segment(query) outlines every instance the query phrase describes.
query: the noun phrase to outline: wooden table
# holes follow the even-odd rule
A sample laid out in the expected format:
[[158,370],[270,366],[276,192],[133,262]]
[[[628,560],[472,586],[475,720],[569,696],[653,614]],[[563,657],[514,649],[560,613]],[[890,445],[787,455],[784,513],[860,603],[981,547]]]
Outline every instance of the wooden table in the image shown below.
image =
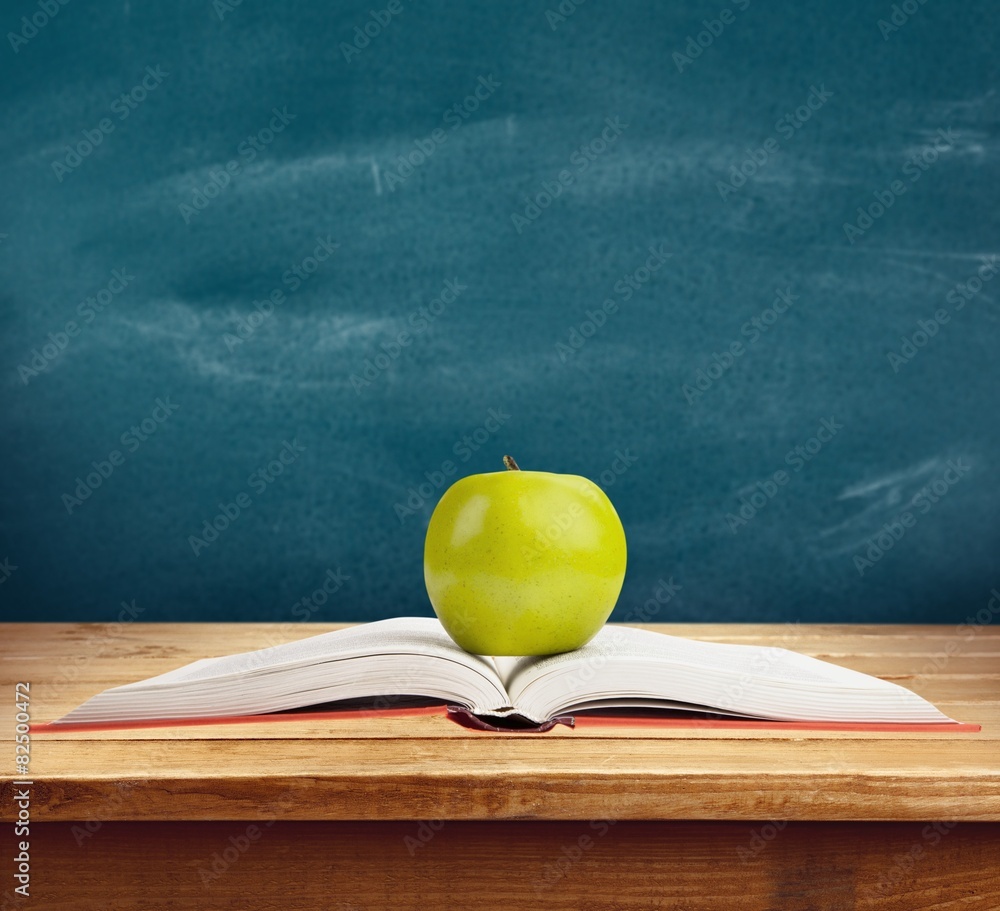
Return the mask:
[[11,896],[15,855],[14,683],[31,682],[31,722],[49,722],[104,688],[157,674],[201,657],[253,649],[337,628],[318,624],[10,624],[2,626],[0,737],[4,738],[0,908],[61,909],[336,909],[531,908],[805,909],[1000,909],[1000,630],[936,626],[660,625],[649,628],[710,640],[780,645],[909,685],[958,720],[982,724],[981,733],[882,733],[650,727],[641,725],[558,727],[545,734],[494,734],[464,729],[435,709],[375,718],[367,715],[132,730],[33,733],[30,772],[30,901]]

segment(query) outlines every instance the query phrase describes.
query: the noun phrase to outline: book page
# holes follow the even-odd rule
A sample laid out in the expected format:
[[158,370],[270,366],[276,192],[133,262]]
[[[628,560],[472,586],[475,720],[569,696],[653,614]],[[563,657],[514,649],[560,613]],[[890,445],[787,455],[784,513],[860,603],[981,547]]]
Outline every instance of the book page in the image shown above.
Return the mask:
[[396,618],[339,630],[251,652],[200,660],[158,676],[103,691],[59,721],[81,722],[237,715],[279,711],[343,699],[403,696],[426,696],[465,705],[476,711],[498,710],[508,704],[507,694],[491,660],[465,652],[453,642],[435,618]]
[[538,658],[522,658],[500,670],[513,704],[528,717],[566,712],[599,700],[633,700],[636,705],[648,705],[650,699],[680,702],[732,713],[788,720],[819,721],[950,721],[919,695],[896,684],[781,648],[704,642],[628,627],[605,626],[589,644],[574,652]]
[[244,677],[257,673],[269,674],[277,668],[359,656],[381,654],[431,655],[457,662],[491,676],[496,676],[496,669],[488,659],[465,652],[446,633],[438,620],[433,618],[401,617],[346,628],[248,652],[199,660],[172,671],[126,686],[140,687],[187,683],[219,677],[236,676]]

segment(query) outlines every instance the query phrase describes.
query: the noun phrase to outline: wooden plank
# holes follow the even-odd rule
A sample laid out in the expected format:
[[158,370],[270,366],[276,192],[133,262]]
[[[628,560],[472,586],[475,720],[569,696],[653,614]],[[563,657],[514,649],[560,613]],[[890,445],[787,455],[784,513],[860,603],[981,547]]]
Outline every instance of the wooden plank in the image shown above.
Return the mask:
[[[556,729],[541,736],[471,732],[436,714],[337,722],[314,720],[33,736],[32,861],[35,907],[60,909],[147,908],[391,908],[482,907],[753,909],[993,909],[1000,906],[1000,882],[994,864],[1000,848],[1000,676],[995,672],[1000,630],[984,629],[966,642],[954,627],[658,626],[675,635],[781,645],[893,679],[920,692],[954,717],[984,724],[982,734],[686,730],[641,727]],[[103,688],[161,672],[206,655],[225,654],[304,637],[334,626],[289,624],[124,624],[119,628],[74,624],[5,627],[0,640],[0,685],[31,679],[33,719],[55,718]],[[0,840],[8,857],[13,805],[9,776],[0,779]],[[0,698],[0,740],[12,731],[12,702]],[[583,834],[591,837],[575,859],[566,857]],[[260,827],[260,841],[242,841],[251,825]],[[223,874],[212,879],[213,857],[218,857]]]
[[[643,727],[556,729],[543,736],[473,733],[438,715],[337,723],[314,720],[120,732],[35,734],[31,771],[37,782],[40,817],[61,820],[117,800],[116,819],[251,818],[258,804],[294,791],[302,819],[411,818],[433,812],[457,818],[490,819],[522,816],[576,819],[617,810],[625,818],[759,818],[763,807],[809,819],[1000,819],[1000,757],[995,745],[1000,731],[1000,675],[986,673],[1000,644],[996,630],[986,628],[932,673],[919,673],[929,655],[946,653],[956,631],[947,627],[804,627],[791,630],[722,624],[703,627],[656,627],[672,632],[697,630],[707,637],[790,645],[793,634],[849,666],[881,669],[962,720],[983,723],[983,734],[688,730]],[[7,685],[31,673],[33,720],[52,720],[105,687],[137,679],[209,654],[222,654],[335,628],[325,624],[123,624],[119,627],[79,624],[5,626],[0,674]],[[0,740],[12,736],[13,702],[0,699]],[[128,800],[116,799],[122,782],[130,788]],[[0,769],[10,771],[10,756]]]
[[[602,816],[635,819],[753,819],[782,817],[809,820],[1000,820],[1000,767],[995,743],[970,735],[949,741],[872,742],[852,740],[581,740],[486,736],[456,740],[438,739],[326,740],[318,750],[316,741],[89,741],[84,751],[75,742],[55,741],[39,746],[33,757],[34,817],[40,821],[76,818],[104,811],[109,819],[250,819],[282,796],[295,795],[294,819],[400,819],[411,818],[498,819],[522,818],[581,819]],[[116,798],[121,782],[137,784],[124,803]],[[0,818],[9,819],[14,804],[5,799]]]
[[682,909],[686,911],[856,911],[993,911],[1000,906],[1000,825],[869,824],[861,827],[832,823],[669,823],[586,821],[567,823],[433,823],[307,823],[278,820],[187,824],[93,823],[94,831],[70,824],[37,825],[32,840],[33,891],[29,906],[52,911],[165,911],[186,908],[244,911],[360,911],[364,909],[419,911],[460,907],[469,911],[536,909]]

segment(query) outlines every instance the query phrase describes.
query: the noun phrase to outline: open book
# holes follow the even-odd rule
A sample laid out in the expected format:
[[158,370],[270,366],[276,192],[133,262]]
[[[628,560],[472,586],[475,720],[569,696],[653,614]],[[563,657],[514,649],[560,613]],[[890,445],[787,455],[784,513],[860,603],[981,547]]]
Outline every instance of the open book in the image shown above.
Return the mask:
[[270,713],[341,700],[418,696],[444,701],[483,725],[549,727],[567,713],[627,708],[680,710],[786,721],[912,723],[946,723],[952,721],[919,695],[893,683],[780,648],[702,642],[624,626],[605,626],[586,646],[572,652],[542,657],[494,658],[469,654],[454,643],[436,619],[407,617],[373,622],[243,654],[199,660],[165,674],[103,691],[55,723],[118,722],[157,719],[212,717]]

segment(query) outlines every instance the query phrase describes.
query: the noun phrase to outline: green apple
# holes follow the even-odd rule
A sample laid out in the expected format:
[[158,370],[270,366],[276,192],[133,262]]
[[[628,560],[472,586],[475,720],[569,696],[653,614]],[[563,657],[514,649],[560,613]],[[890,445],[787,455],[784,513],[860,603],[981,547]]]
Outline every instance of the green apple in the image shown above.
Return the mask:
[[480,655],[545,655],[577,649],[591,639],[605,623],[620,594],[626,567],[626,541],[621,521],[606,494],[591,481],[580,476],[520,470],[512,458],[503,457],[508,470],[469,476],[456,481],[445,493],[431,516],[425,540],[424,567],[426,589],[436,614],[451,637],[465,650]]

